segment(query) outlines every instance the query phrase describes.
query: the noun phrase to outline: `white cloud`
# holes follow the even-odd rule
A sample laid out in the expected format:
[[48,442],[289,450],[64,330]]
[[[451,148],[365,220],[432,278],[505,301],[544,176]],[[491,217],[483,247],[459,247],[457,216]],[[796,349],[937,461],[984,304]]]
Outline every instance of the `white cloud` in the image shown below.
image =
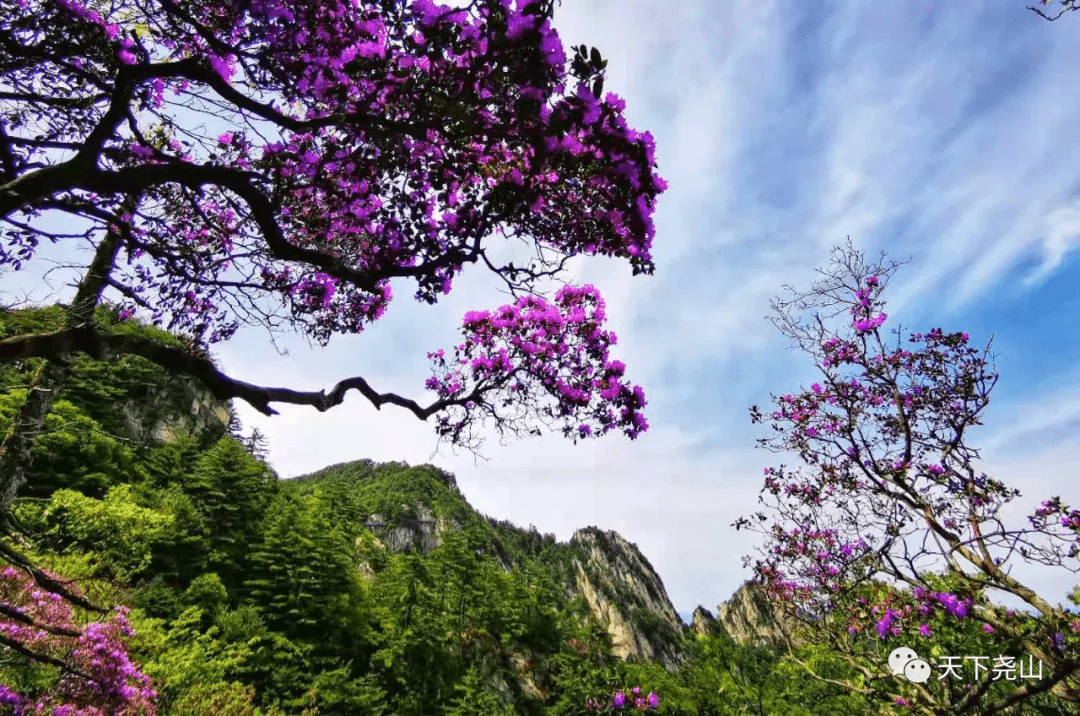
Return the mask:
[[[986,451],[1013,460],[1019,457],[1036,465],[1038,453],[1068,445],[1077,448],[1076,436],[1080,434],[1080,380],[1080,370],[1074,370],[1071,375],[1067,375],[1051,389],[1045,390],[1024,400],[1016,400],[999,405],[992,404],[987,410],[987,426],[979,429],[988,433],[986,439],[981,436],[979,441]],[[1080,498],[1080,489],[1074,489]],[[1080,452],[1076,456],[1080,462]]]
[[1061,265],[1067,254],[1080,244],[1080,202],[1073,202],[1049,213],[1045,219],[1045,227],[1042,238],[1043,260],[1039,267],[1028,277],[1024,280],[1026,286],[1036,285]]

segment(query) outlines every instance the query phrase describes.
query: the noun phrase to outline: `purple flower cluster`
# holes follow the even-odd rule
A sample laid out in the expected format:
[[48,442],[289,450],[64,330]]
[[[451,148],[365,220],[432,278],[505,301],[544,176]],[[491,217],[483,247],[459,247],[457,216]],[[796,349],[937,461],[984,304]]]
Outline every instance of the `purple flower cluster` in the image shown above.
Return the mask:
[[0,684],[0,702],[12,705],[14,713],[25,716],[49,714],[53,716],[154,716],[157,694],[150,681],[128,657],[125,642],[135,634],[127,620],[128,609],[119,606],[109,621],[78,625],[71,605],[56,594],[42,591],[29,576],[10,566],[0,572],[0,601],[18,611],[23,619],[0,617],[0,635],[41,655],[66,662],[75,671],[64,676],[45,693],[35,698],[25,697]]
[[902,613],[888,607],[885,611],[884,615],[876,624],[876,628],[879,638],[884,639],[890,634],[896,636],[900,634],[901,629],[898,624],[894,624],[901,616]]
[[73,17],[98,27],[107,42],[115,47],[116,58],[121,64],[128,65],[135,64],[136,60],[135,56],[132,52],[135,47],[134,41],[129,37],[125,36],[121,37],[121,27],[117,24],[109,23],[98,11],[91,9],[77,0],[55,0],[56,4]]
[[959,620],[963,620],[967,616],[971,606],[971,599],[961,599],[949,593],[940,592],[932,596],[945,611]]
[[1043,502],[1040,507],[1028,519],[1033,528],[1047,531],[1059,527],[1061,531],[1074,533],[1076,542],[1080,542],[1080,509],[1071,509],[1064,504],[1059,496]]
[[609,348],[616,343],[616,335],[603,329],[605,318],[603,301],[594,286],[565,286],[557,292],[554,304],[532,295],[493,311],[470,311],[463,321],[464,342],[455,347],[452,360],[441,350],[429,354],[435,371],[425,384],[443,400],[460,402],[451,406],[451,414],[440,417],[440,429],[449,432],[461,430],[471,421],[484,415],[474,404],[486,392],[497,391],[507,399],[531,407],[535,417],[551,416],[562,423],[563,434],[574,439],[602,435],[619,428],[632,440],[649,428],[642,411],[646,403],[643,389],[623,380],[625,364],[609,358]]
[[659,696],[654,692],[643,695],[641,686],[635,686],[628,691],[616,690],[611,696],[609,709],[605,701],[589,698],[585,703],[586,710],[599,712],[620,710],[631,706],[638,710],[655,710],[659,708]]

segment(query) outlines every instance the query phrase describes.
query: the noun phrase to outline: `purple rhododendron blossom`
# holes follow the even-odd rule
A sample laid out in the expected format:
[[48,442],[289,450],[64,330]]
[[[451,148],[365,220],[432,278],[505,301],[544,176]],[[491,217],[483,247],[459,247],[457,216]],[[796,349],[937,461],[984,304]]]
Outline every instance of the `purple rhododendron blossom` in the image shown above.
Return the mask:
[[466,340],[454,349],[454,359],[447,359],[445,352],[432,353],[436,371],[424,385],[437,393],[453,414],[440,418],[440,430],[449,433],[463,429],[472,413],[450,403],[481,391],[494,390],[547,400],[562,423],[563,434],[576,438],[602,435],[619,428],[632,439],[649,428],[641,411],[647,402],[642,389],[623,380],[626,364],[609,358],[609,348],[617,342],[614,334],[602,328],[605,320],[604,303],[593,286],[566,286],[556,293],[554,304],[532,295],[492,311],[471,311],[464,316],[463,329]]

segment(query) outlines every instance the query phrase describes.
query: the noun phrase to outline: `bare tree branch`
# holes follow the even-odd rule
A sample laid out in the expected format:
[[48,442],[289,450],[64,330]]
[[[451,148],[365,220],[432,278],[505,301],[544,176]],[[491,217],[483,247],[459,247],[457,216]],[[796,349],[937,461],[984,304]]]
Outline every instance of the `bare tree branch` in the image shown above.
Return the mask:
[[[1061,0],[1062,9],[1055,15],[1051,16],[1046,14],[1041,8],[1034,6],[1028,6],[1028,9],[1034,12],[1050,22],[1055,21],[1067,13],[1073,11],[1080,10],[1080,5],[1077,4],[1078,0]],[[1051,0],[1042,0],[1042,5],[1046,5],[1050,4]]]
[[0,634],[0,644],[35,661],[45,663],[60,668],[65,672],[73,674],[89,680],[94,681],[93,679],[81,671],[71,666],[65,662],[49,655],[33,651],[17,641]]
[[377,393],[363,377],[353,377],[340,381],[329,391],[299,391],[286,388],[262,387],[234,379],[224,374],[207,358],[139,336],[103,333],[91,325],[85,324],[52,332],[16,336],[0,341],[0,363],[31,358],[45,358],[51,360],[76,352],[84,353],[97,360],[108,360],[122,354],[138,355],[176,374],[188,375],[202,382],[218,399],[225,400],[236,398],[243,400],[265,415],[278,414],[269,404],[274,402],[311,406],[322,412],[342,403],[349,390],[357,390],[377,408],[389,403],[407,409],[422,420],[447,407],[477,400],[481,394],[496,386],[479,387],[467,396],[453,399],[442,399],[424,408],[414,401],[392,393]]

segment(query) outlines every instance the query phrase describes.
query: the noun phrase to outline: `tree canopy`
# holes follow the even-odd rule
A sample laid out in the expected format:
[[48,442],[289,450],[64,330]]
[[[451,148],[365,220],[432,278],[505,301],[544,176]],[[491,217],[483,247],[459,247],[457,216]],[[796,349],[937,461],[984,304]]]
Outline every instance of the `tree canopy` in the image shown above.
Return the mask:
[[[24,335],[0,347],[0,361],[82,351],[98,357],[130,353],[204,381],[219,398],[240,398],[268,415],[280,401],[329,409],[354,388],[378,407],[390,402],[425,418],[441,414],[440,437],[474,447],[473,425],[490,418],[501,431],[535,431],[537,422],[553,423],[574,440],[619,429],[633,438],[645,429],[643,392],[623,380],[624,366],[608,356],[615,335],[603,330],[603,301],[591,286],[567,286],[551,301],[544,297],[546,281],[560,276],[572,256],[601,255],[628,260],[634,274],[652,274],[653,210],[665,183],[656,173],[653,138],[626,125],[623,99],[602,92],[606,63],[595,48],[577,47],[570,63],[552,20],[551,0],[481,0],[457,9],[424,0],[195,2],[123,0],[106,4],[76,0],[0,0],[0,268],[19,270],[34,261],[42,241],[87,243],[95,250],[93,302],[105,296],[191,338],[195,350],[185,351],[103,331],[82,319],[52,335]],[[344,380],[327,393],[254,386],[220,372],[198,349],[230,337],[242,324],[297,331],[322,344],[339,334],[356,334],[385,314],[394,278],[415,281],[415,299],[432,304],[448,292],[467,264],[481,264],[500,278],[516,298],[508,307],[466,315],[453,361],[432,352],[434,401],[425,407],[410,398],[378,392],[359,376]],[[508,241],[525,253],[517,263],[495,257]]]

